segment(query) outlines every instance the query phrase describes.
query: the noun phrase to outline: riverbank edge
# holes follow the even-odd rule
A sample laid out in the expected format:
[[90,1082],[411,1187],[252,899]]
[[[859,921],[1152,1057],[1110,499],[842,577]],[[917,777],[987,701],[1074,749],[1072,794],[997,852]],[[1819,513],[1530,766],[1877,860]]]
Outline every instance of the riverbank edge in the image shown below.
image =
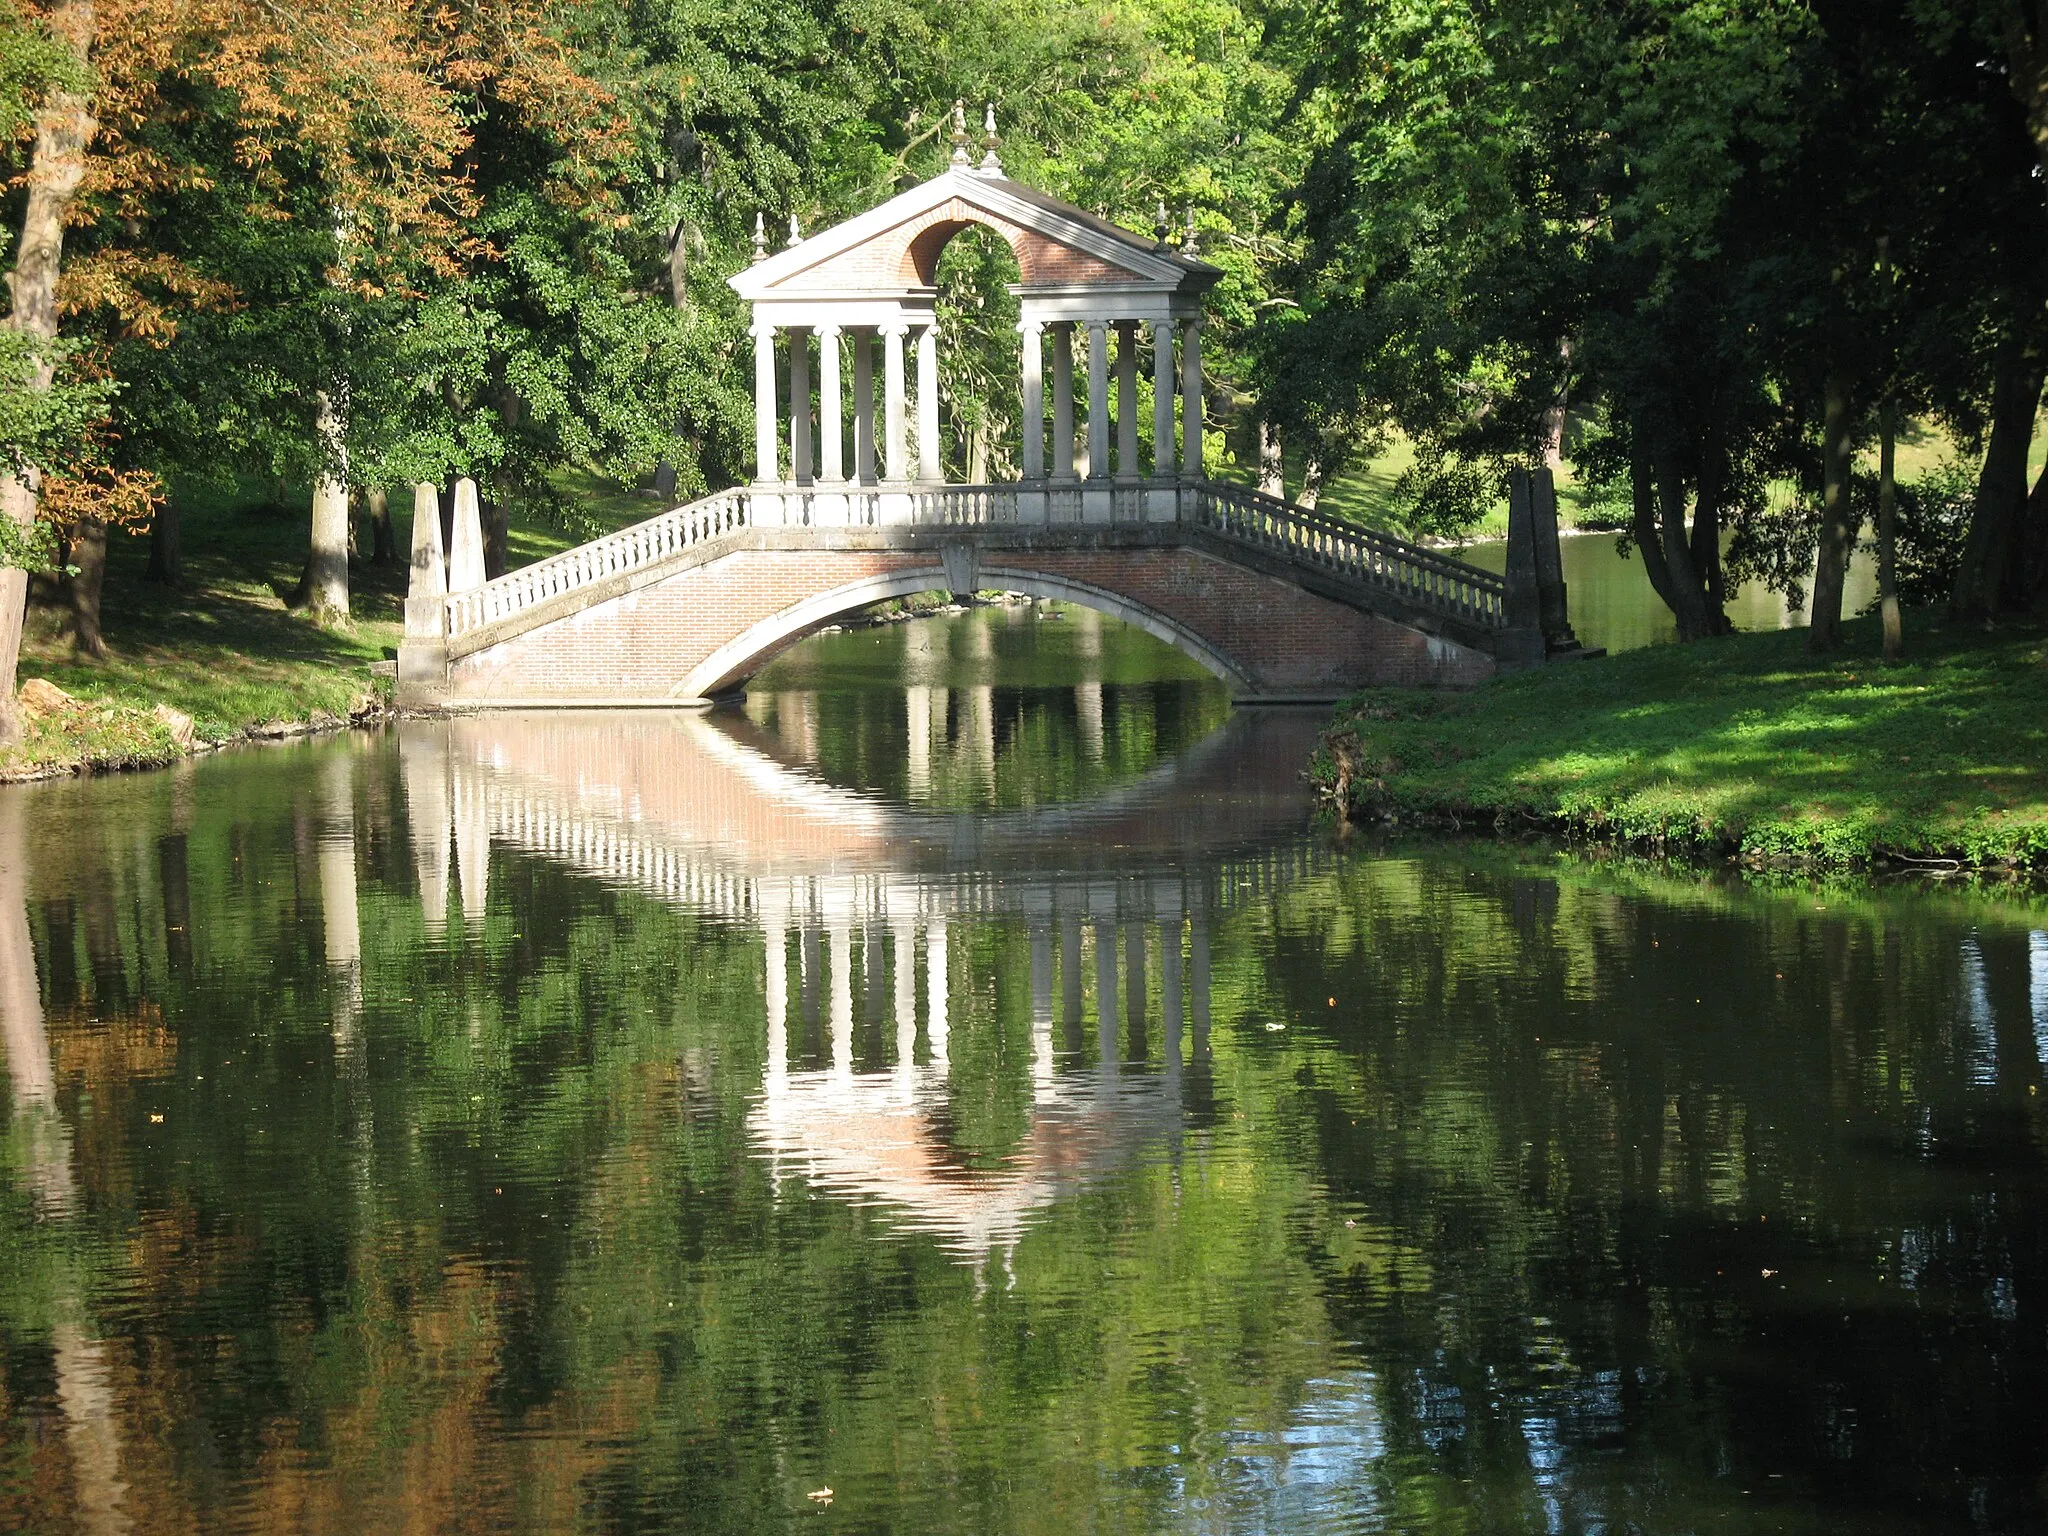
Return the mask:
[[397,717],[387,680],[371,677],[346,715],[323,709],[304,699],[305,710],[230,722],[227,730],[198,731],[191,717],[164,703],[146,709],[125,701],[88,696],[62,695],[61,701],[37,704],[37,677],[25,682],[18,698],[24,725],[22,740],[0,752],[0,786],[166,768],[237,745],[293,740],[351,729],[378,727]]
[[1737,636],[1518,673],[1456,695],[1368,689],[1339,706],[1312,755],[1307,774],[1320,804],[1340,819],[1453,832],[1538,835],[1631,856],[1808,872],[1912,867],[2048,878],[2048,627],[2031,625],[1989,634],[1916,623],[1907,662],[1888,668],[1876,655],[1874,624],[1855,622],[1842,653],[1808,657],[1803,630]]

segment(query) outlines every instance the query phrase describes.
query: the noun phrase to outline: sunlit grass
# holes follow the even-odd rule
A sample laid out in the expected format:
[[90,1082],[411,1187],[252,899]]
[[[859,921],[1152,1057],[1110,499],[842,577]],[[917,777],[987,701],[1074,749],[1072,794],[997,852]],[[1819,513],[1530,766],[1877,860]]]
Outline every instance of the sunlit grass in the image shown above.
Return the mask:
[[1332,789],[1341,778],[1353,809],[1398,815],[1430,814],[1504,825],[1562,825],[1635,844],[1850,864],[1882,856],[2048,865],[2048,629],[2011,628],[1994,635],[1918,622],[1910,630],[1911,659],[1894,668],[1880,662],[1873,620],[1848,624],[1845,652],[1825,659],[1806,655],[1803,630],[1735,636],[1695,645],[1658,647],[1510,676],[1461,696],[1369,692],[1345,707],[1318,761],[1318,775]]

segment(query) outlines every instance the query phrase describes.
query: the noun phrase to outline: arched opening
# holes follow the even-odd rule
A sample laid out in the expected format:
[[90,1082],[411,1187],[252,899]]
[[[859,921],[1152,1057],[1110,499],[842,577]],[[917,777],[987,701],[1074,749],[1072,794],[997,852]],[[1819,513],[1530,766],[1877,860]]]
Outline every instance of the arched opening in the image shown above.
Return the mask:
[[986,225],[966,224],[955,229],[933,262],[937,317],[943,342],[938,359],[942,408],[942,453],[948,481],[977,485],[1014,479],[1018,472],[1020,373],[1018,330],[1021,308],[1011,286],[1021,281],[1018,261],[1008,242]]
[[[723,645],[691,672],[677,692],[682,696],[711,697],[731,693],[768,662],[810,634],[880,602],[947,586],[944,568],[936,563],[929,567],[868,578],[818,594],[756,624]],[[984,564],[979,573],[982,585],[1080,605],[1129,623],[1187,655],[1225,684],[1235,698],[1255,691],[1253,680],[1242,666],[1203,637],[1162,613],[1108,590],[1077,581],[1020,568]]]

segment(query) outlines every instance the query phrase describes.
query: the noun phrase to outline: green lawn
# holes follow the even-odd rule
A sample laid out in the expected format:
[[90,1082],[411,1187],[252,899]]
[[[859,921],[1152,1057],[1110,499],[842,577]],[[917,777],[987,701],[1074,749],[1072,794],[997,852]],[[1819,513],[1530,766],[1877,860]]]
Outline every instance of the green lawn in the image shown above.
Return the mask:
[[1910,660],[1892,668],[1881,664],[1875,620],[1850,622],[1844,652],[1828,659],[1807,656],[1804,630],[1742,635],[1691,645],[1663,646],[1511,675],[1461,695],[1371,691],[1345,705],[1327,734],[1313,771],[1325,794],[1354,814],[1514,828],[1549,828],[1655,849],[1840,866],[1881,858],[1937,858],[2048,869],[2048,626],[2009,627],[1995,634],[1918,622],[1909,629]]
[[[63,767],[157,764],[179,755],[167,727],[151,713],[161,703],[193,717],[200,739],[221,742],[273,723],[340,719],[382,700],[370,665],[393,655],[400,638],[410,523],[409,497],[392,493],[398,559],[380,567],[363,558],[351,562],[352,626],[320,627],[288,611],[283,597],[295,587],[305,556],[309,511],[304,492],[278,508],[258,495],[195,497],[183,504],[184,581],[174,590],[147,581],[148,539],[113,533],[101,614],[110,655],[100,662],[74,656],[61,612],[45,604],[32,605],[25,631],[20,681],[44,677],[90,705],[84,712],[33,724],[23,744],[0,755],[0,779]],[[565,481],[560,490],[599,528],[613,528],[653,515],[653,501],[594,482]],[[559,528],[515,520],[508,543],[512,565],[524,565],[576,542]]]

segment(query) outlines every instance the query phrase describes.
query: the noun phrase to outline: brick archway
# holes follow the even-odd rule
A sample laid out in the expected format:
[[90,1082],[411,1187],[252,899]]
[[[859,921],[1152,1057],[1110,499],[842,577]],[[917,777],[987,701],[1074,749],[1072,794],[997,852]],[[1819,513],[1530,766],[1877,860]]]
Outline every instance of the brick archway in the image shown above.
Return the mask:
[[[800,601],[747,627],[699,663],[682,683],[684,693],[708,698],[738,687],[780,653],[825,626],[879,602],[949,586],[945,567],[935,562],[922,568],[867,576]],[[1258,691],[1253,673],[1196,631],[1139,601],[1080,580],[1023,568],[989,566],[980,571],[987,585],[1087,607],[1136,626],[1191,657],[1240,695]]]

